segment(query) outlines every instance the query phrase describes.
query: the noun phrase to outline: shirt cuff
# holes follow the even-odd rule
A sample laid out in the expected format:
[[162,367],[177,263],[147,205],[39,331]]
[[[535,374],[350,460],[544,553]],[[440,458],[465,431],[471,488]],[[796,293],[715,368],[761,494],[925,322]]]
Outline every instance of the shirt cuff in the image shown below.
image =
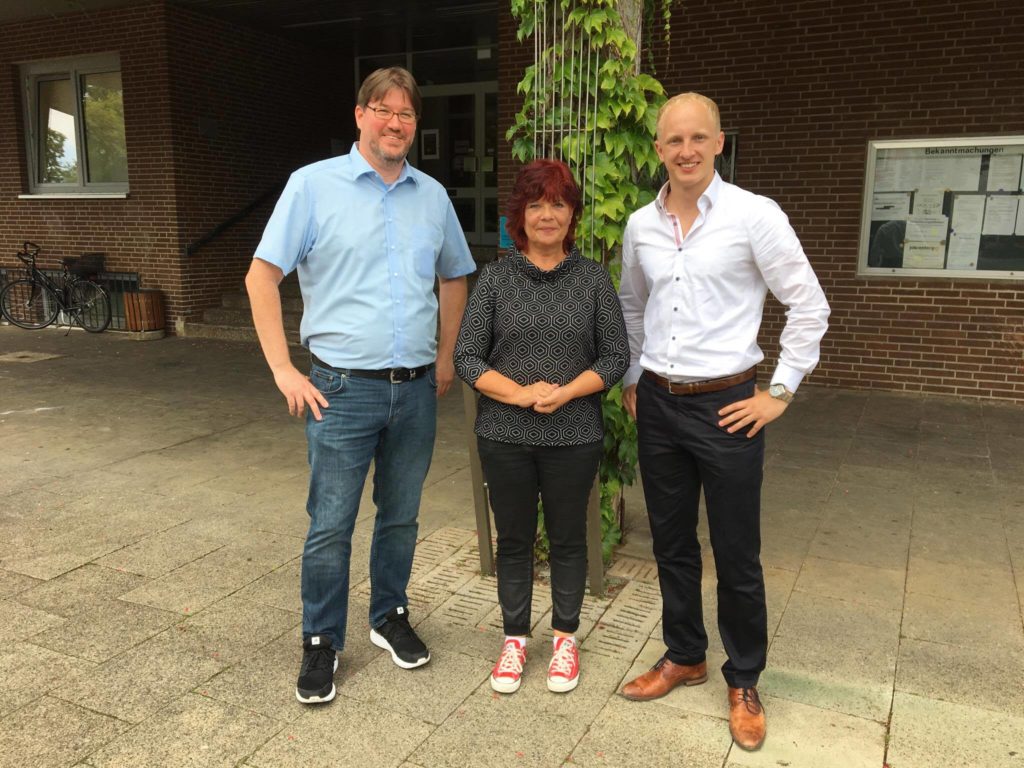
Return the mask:
[[781,383],[791,392],[796,392],[806,373],[780,362],[777,366],[771,378],[771,383]]
[[643,369],[639,363],[637,363],[628,367],[627,371],[622,380],[623,386],[624,389],[630,386],[636,385],[642,375]]

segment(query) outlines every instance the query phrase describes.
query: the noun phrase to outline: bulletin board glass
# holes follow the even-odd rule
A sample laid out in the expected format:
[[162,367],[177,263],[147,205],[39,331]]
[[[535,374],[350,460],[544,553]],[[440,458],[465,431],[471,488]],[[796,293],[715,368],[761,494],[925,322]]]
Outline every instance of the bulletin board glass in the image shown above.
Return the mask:
[[857,274],[868,276],[916,276],[1024,280],[1024,136],[872,141],[868,145]]

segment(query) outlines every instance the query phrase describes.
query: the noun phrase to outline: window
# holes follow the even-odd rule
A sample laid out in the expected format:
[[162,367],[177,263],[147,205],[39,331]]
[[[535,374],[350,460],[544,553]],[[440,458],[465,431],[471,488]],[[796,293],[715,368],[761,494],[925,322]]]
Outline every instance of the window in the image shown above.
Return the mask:
[[964,137],[965,138],[869,141],[862,212],[858,273],[865,276],[1000,279],[1020,280],[1024,270],[1024,180],[1021,173],[1024,156],[1024,136]]
[[33,194],[64,193],[125,193],[128,189],[128,179],[120,63],[117,54],[105,55],[22,64],[21,71],[25,105],[25,118],[30,190]]

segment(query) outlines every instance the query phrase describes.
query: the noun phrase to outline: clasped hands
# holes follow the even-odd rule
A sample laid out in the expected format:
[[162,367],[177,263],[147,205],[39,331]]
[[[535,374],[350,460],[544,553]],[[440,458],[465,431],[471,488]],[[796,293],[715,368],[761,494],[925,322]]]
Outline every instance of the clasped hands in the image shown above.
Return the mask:
[[546,414],[552,413],[573,398],[566,387],[544,381],[539,381],[530,385],[521,387],[514,404],[524,408],[531,408],[536,412]]

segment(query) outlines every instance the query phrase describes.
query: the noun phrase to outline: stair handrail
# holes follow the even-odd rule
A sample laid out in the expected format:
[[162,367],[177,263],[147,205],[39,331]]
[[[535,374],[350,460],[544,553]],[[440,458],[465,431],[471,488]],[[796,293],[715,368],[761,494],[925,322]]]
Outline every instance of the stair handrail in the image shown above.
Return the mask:
[[288,179],[282,179],[238,211],[213,228],[203,236],[185,245],[183,254],[188,258],[201,248],[218,237],[228,229],[245,218],[266,202],[269,198],[279,196]]

